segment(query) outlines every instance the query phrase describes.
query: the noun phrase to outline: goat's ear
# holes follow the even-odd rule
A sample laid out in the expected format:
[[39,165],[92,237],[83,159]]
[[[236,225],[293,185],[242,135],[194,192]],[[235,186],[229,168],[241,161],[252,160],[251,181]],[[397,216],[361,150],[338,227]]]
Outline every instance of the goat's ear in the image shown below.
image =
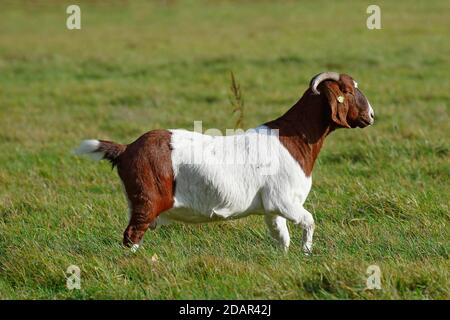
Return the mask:
[[345,96],[340,89],[338,83],[334,81],[325,81],[324,84],[325,90],[322,90],[325,94],[331,108],[331,117],[334,122],[340,126],[350,128],[350,125],[346,122],[347,114],[349,109],[349,105],[347,100]]

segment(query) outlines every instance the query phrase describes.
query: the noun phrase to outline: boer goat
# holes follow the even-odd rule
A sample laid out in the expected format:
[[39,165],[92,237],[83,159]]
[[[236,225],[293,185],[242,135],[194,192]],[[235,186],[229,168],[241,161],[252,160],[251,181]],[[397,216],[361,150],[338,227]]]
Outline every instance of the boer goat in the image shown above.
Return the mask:
[[153,130],[144,134],[132,143],[127,145],[101,140],[84,140],[77,150],[77,154],[87,154],[96,159],[107,159],[116,167],[125,189],[129,207],[129,222],[123,237],[123,244],[135,251],[139,246],[147,229],[173,221],[197,223],[241,218],[251,214],[263,214],[269,231],[282,249],[287,250],[290,242],[287,220],[303,227],[303,249],[306,254],[311,253],[314,227],[314,217],[303,206],[311,187],[311,173],[316,159],[326,136],[337,128],[363,128],[374,123],[374,112],[367,99],[357,87],[357,83],[348,75],[331,72],[325,72],[313,77],[308,88],[299,101],[283,115],[252,130],[229,136],[212,136],[185,130]]

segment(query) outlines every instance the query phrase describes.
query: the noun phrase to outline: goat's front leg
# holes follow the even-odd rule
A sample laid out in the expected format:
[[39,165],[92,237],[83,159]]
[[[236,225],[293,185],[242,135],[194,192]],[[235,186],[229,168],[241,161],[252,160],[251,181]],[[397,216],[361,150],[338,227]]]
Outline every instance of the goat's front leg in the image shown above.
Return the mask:
[[276,215],[271,215],[267,213],[265,216],[265,221],[268,228],[272,237],[276,240],[278,245],[283,251],[287,252],[290,242],[290,237],[286,219],[280,216]]
[[282,216],[295,224],[299,224],[303,230],[303,250],[306,255],[308,255],[312,253],[313,236],[315,227],[314,220],[312,214],[301,206],[296,206],[288,205],[283,207],[280,211],[281,216]]
[[313,237],[315,226],[315,224],[312,215],[307,210],[303,209],[305,211],[311,216],[312,223],[304,226],[302,226],[303,230],[303,239],[302,237],[303,243],[303,250],[306,255],[310,255],[312,253]]

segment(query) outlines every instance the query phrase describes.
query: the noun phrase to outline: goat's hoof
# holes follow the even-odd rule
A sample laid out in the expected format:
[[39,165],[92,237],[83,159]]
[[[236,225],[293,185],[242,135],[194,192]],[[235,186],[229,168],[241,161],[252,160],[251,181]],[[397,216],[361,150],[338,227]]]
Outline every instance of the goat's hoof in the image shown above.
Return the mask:
[[139,244],[133,244],[133,246],[131,248],[131,252],[134,253],[139,249]]
[[303,253],[307,256],[311,256],[312,254],[312,247],[311,245],[307,246],[309,245],[304,245],[303,248]]

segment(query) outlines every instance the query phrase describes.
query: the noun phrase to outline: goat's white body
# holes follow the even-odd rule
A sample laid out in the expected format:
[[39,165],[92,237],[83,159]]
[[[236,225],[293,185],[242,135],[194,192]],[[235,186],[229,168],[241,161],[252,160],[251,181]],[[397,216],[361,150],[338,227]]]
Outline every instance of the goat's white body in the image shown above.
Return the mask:
[[[165,220],[173,220],[194,223],[206,222],[240,218],[252,214],[265,214],[270,215],[280,213],[284,217],[298,223],[302,223],[302,207],[311,187],[311,178],[306,176],[298,163],[281,143],[276,135],[267,134],[268,128],[261,126],[254,130],[232,136],[211,136],[184,130],[171,130],[172,162],[175,179],[175,185],[174,208],[160,215],[161,223]],[[193,155],[201,157],[193,162]],[[299,208],[295,214],[291,208]]]

